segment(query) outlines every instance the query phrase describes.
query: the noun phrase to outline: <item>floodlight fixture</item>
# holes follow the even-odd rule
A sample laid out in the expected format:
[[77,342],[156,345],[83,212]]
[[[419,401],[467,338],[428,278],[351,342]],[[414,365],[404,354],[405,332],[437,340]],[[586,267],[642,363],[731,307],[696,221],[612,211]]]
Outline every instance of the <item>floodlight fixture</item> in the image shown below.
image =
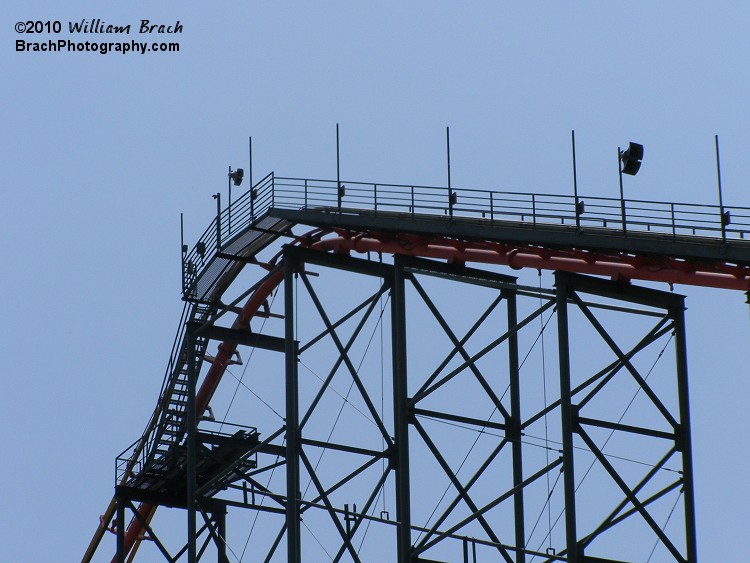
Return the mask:
[[624,197],[623,182],[623,173],[634,177],[641,167],[644,150],[643,145],[629,141],[627,149],[621,150],[618,146],[618,170],[620,193],[621,215],[623,233],[627,233],[626,210],[626,205]]
[[621,152],[620,157],[622,173],[633,176],[635,176],[641,167],[644,151],[643,145],[629,141],[628,148]]
[[241,167],[234,171],[231,171],[231,167],[228,176],[235,186],[241,185],[244,175],[244,171]]

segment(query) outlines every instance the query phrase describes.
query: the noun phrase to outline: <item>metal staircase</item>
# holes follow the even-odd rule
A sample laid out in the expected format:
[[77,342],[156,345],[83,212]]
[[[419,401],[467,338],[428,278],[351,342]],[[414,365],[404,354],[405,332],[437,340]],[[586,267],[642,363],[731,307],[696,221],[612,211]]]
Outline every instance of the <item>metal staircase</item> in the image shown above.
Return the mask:
[[[185,323],[181,321],[181,327],[176,339],[179,344],[174,350],[157,407],[150,424],[143,436],[117,458],[117,482],[125,486],[151,490],[155,492],[164,492],[171,487],[167,484],[167,476],[174,467],[174,457],[180,450],[184,450],[188,397],[188,373],[192,362],[195,373],[199,373],[209,340],[205,338],[196,337],[193,356],[188,358],[188,349],[184,329]],[[213,313],[209,306],[198,304],[188,304],[188,315],[183,314],[183,321],[186,316],[191,320],[205,320]]]

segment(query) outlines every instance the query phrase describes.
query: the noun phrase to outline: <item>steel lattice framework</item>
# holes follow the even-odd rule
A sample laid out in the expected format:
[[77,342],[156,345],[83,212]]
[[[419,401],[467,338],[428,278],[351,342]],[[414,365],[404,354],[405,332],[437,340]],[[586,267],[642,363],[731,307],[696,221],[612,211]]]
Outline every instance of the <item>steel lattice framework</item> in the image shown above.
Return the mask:
[[[626,223],[625,202],[588,198],[587,209],[556,196],[280,178],[271,174],[222,211],[193,248],[183,246],[183,289],[186,305],[156,410],[142,437],[119,457],[116,493],[83,560],[91,561],[107,529],[116,532],[115,561],[130,561],[146,539],[169,561],[196,561],[212,551],[220,562],[241,559],[229,546],[227,512],[245,508],[263,515],[263,534],[253,541],[251,561],[319,559],[320,549],[333,561],[546,561],[618,563],[651,556],[643,545],[659,546],[661,561],[697,562],[683,296],[630,284],[637,279],[746,290],[750,289],[750,244],[745,241],[747,209],[731,208],[734,224],[728,229],[726,210],[659,202],[627,202],[632,221]],[[264,401],[277,419],[242,420],[253,427],[212,420],[221,380],[250,351],[249,369],[268,370],[261,381],[283,413]],[[187,511],[187,530],[180,548],[169,547],[152,521],[158,505]],[[554,290],[527,287],[497,270],[499,266],[556,270]],[[529,361],[546,335],[557,340],[554,384],[546,378],[545,359]],[[380,350],[379,370],[371,363],[376,335]],[[257,273],[255,281],[243,287],[246,268]],[[315,228],[301,235],[292,233],[297,224]]]

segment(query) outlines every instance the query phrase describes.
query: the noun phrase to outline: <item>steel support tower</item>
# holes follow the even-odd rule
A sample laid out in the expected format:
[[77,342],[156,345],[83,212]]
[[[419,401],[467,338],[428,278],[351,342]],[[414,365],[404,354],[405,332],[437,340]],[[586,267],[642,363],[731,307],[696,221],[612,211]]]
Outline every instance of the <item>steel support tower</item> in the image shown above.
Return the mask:
[[[196,245],[183,247],[183,294],[186,304],[156,409],[142,436],[118,458],[115,495],[83,559],[92,562],[107,530],[115,533],[114,561],[131,561],[144,543],[167,560],[270,561],[525,562],[622,563],[648,559],[697,563],[684,296],[633,284],[639,280],[750,290],[750,209],[731,208],[732,226],[725,221],[727,210],[659,202],[629,202],[627,208],[638,212],[628,221],[618,200],[588,198],[584,217],[576,199],[532,194],[280,178],[271,173],[218,215]],[[233,415],[241,425],[215,420],[228,372],[268,407]],[[179,545],[168,545],[153,518],[158,506],[185,509],[187,526]],[[232,548],[231,518],[242,509],[256,512],[261,532],[246,539],[243,554]],[[555,270],[554,290],[524,285],[502,268]],[[231,371],[237,364],[251,372],[253,390]]]

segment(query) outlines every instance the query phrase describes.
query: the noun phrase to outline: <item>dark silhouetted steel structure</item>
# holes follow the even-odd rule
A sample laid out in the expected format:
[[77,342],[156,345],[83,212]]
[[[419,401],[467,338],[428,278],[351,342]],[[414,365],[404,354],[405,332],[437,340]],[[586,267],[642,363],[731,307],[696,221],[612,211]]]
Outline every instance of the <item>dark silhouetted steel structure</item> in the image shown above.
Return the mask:
[[[391,542],[377,546],[381,559],[404,562],[477,561],[529,562],[614,563],[631,560],[627,548],[610,541],[618,529],[637,530],[642,541],[658,541],[669,561],[697,562],[683,296],[630,284],[633,279],[750,290],[750,209],[731,208],[642,201],[574,197],[287,178],[268,175],[218,215],[194,247],[183,246],[183,291],[186,304],[157,407],[142,437],[118,458],[116,493],[83,560],[91,561],[107,529],[116,532],[115,561],[130,561],[143,540],[152,540],[165,559],[195,561],[213,552],[219,561],[229,561],[226,514],[232,507],[256,510],[276,522],[276,532],[254,547],[252,560],[303,562],[303,525],[326,529],[324,549],[332,560],[369,560],[360,550],[371,526]],[[211,422],[209,407],[221,379],[240,348],[260,349],[277,358],[283,377],[283,423],[264,437],[256,428]],[[558,395],[542,403],[523,375],[521,342],[536,342],[553,316],[556,320]],[[364,327],[389,319],[390,407],[380,407],[352,352],[369,346]],[[348,434],[348,442],[333,441],[310,422],[321,413],[337,374],[350,385],[346,397],[372,424]],[[448,425],[486,438],[488,443],[468,478],[435,425]],[[157,506],[185,508],[188,522],[184,546],[171,553],[151,524]],[[455,310],[443,305],[434,284],[448,284],[455,296],[480,291],[488,298],[478,313],[460,333]],[[492,268],[497,265],[555,270],[555,291],[528,287]],[[448,504],[425,519],[424,498],[414,494],[429,479],[426,470],[447,480],[452,495]],[[564,537],[552,539],[552,528],[538,547],[529,543],[556,490],[563,504]],[[647,399],[648,406],[625,422],[611,413],[607,403],[622,386]],[[655,384],[639,359],[655,348],[671,349],[671,385]],[[353,304],[332,303],[322,294],[341,274],[368,281],[352,284],[361,293]],[[410,320],[416,306],[430,319],[444,344],[425,353],[414,346],[425,329]],[[654,455],[654,462],[623,470],[624,459],[604,452],[611,440]],[[545,443],[545,458],[530,454],[533,429],[554,416],[560,444]],[[223,296],[246,266],[263,274],[228,305]],[[303,385],[299,370],[311,355],[326,364],[316,386]],[[275,335],[251,331],[252,318],[284,318]],[[644,331],[621,334],[618,318],[637,319]],[[450,400],[456,386],[473,389],[474,403]],[[325,452],[338,456],[340,472],[318,467]],[[394,513],[375,509],[384,490],[392,492]],[[259,478],[278,471],[283,472],[283,486],[265,486]],[[666,523],[657,521],[654,510],[673,501]],[[593,493],[581,485],[591,470],[599,472]],[[283,306],[278,312],[268,302],[278,287]],[[493,407],[489,418],[474,409],[479,403]],[[610,356],[590,353],[596,340]],[[215,356],[207,354],[211,340],[220,342]],[[682,525],[666,526],[676,510]],[[279,253],[268,259],[260,257],[275,245]],[[494,336],[475,345],[482,330]],[[303,234],[292,232],[300,225],[313,229]],[[299,330],[300,320],[318,329]]]

